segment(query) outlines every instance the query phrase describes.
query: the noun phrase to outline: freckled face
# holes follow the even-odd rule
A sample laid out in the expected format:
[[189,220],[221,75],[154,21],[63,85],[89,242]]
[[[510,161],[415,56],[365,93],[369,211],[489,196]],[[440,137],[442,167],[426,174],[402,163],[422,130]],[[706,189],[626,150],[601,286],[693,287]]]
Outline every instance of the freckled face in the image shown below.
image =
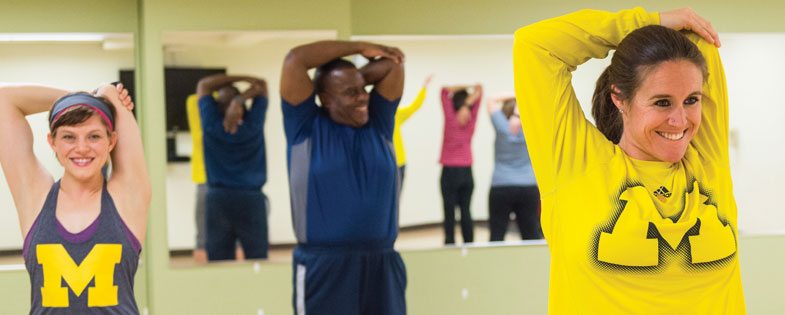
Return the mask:
[[691,62],[684,60],[662,62],[649,71],[633,98],[625,101],[613,100],[623,111],[624,130],[619,145],[631,157],[642,160],[677,162],[683,157],[690,142],[699,128],[701,120],[701,105],[703,76],[701,70]]
[[107,134],[108,129],[102,122],[100,116],[95,114],[88,119],[80,124],[68,126],[61,126],[56,129],[55,136],[49,135],[48,140],[59,161],[64,168],[66,173],[80,179],[86,179],[100,174],[101,169],[108,159],[111,151],[116,143],[116,133]]

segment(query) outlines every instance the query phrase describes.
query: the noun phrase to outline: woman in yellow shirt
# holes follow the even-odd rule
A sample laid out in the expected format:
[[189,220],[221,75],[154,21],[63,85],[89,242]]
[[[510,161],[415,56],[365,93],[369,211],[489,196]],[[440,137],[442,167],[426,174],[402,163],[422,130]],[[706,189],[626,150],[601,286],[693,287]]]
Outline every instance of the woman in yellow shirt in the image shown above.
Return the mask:
[[[718,52],[719,38],[709,23],[689,8],[652,14],[637,8],[614,13],[586,10],[525,26],[515,33],[514,53],[515,87],[523,128],[542,199],[542,225],[551,253],[549,310],[553,314],[746,314],[737,253],[737,208],[732,192],[728,153],[728,108],[725,78]],[[586,120],[571,85],[571,72],[590,58],[605,58],[611,49],[616,49],[611,64],[597,81],[592,111],[597,127]]]

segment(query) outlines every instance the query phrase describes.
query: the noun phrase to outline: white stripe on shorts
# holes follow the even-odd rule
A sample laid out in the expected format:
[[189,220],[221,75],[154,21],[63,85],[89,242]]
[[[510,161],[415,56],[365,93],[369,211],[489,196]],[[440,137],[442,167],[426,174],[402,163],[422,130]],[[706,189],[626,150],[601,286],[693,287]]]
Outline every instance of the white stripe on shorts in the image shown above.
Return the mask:
[[306,267],[301,264],[297,264],[296,281],[296,311],[297,315],[306,315],[305,306],[305,283]]

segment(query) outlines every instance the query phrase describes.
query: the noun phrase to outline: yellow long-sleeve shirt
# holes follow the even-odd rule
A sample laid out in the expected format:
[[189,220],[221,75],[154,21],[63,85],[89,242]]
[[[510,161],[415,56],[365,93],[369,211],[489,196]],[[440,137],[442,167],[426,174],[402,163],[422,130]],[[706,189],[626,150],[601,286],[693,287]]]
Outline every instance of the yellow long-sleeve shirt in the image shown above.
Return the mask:
[[[586,10],[544,21],[520,29],[516,32],[513,52],[516,94],[524,131],[542,200],[542,226],[551,254],[549,301],[549,314],[746,314],[739,268],[737,241],[737,209],[732,190],[728,153],[728,108],[725,76],[717,48],[692,33],[687,37],[698,46],[706,59],[709,75],[703,86],[702,122],[685,155],[673,170],[671,163],[634,160],[585,119],[571,84],[572,71],[590,58],[603,58],[630,32],[645,25],[659,24],[659,15],[637,8],[614,13]],[[664,178],[671,178],[667,184],[673,195],[663,202],[653,195]]]
[[396,154],[397,164],[398,168],[406,164],[406,157],[402,137],[400,132],[400,128],[403,123],[411,117],[413,113],[417,111],[422,105],[424,101],[426,92],[426,88],[424,86],[419,92],[416,98],[409,106],[403,107],[399,107],[396,112],[393,139]]
[[206,174],[204,160],[201,122],[198,105],[198,98],[196,94],[188,96],[186,103],[187,115],[192,141],[192,154],[191,158],[192,174],[192,181],[198,184],[206,183]]

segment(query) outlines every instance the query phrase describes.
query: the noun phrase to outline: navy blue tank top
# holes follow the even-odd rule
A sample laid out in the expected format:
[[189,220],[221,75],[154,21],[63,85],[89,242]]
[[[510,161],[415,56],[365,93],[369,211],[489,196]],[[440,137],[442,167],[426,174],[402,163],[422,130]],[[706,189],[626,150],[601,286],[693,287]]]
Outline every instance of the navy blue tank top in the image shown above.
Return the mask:
[[59,180],[52,186],[40,213],[30,230],[25,240],[24,258],[31,282],[31,314],[139,314],[133,291],[134,277],[138,267],[140,244],[122,221],[104,182],[101,198],[101,208],[99,216],[88,228],[78,234],[72,234],[65,229],[56,218],[56,208],[60,184]]

